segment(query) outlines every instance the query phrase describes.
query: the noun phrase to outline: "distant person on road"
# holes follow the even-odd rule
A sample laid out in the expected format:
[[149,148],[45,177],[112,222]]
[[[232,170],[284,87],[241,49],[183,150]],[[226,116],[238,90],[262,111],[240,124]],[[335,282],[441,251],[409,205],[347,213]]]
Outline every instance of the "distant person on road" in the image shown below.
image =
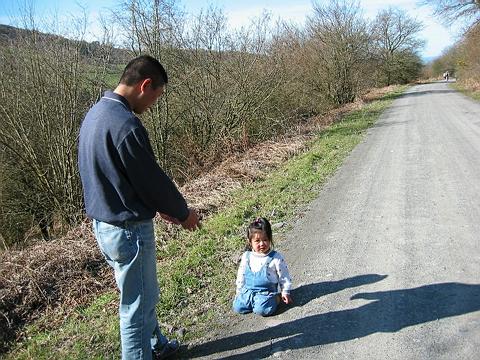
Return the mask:
[[445,80],[448,82],[449,78],[449,72],[447,71],[443,73],[445,74],[443,75]]
[[292,284],[287,265],[282,255],[273,249],[272,232],[271,225],[267,219],[261,217],[254,220],[247,228],[247,246],[249,250],[245,252],[242,256],[237,275],[236,286],[236,296],[233,303],[233,310],[238,313],[243,314],[253,312],[259,315],[266,316],[273,315],[281,301],[288,305],[293,303],[290,293]]
[[107,92],[87,113],[80,129],[78,162],[83,188],[86,212],[92,220],[94,233],[99,247],[109,265],[114,269],[115,278],[120,294],[119,307],[122,359],[162,359],[175,353],[179,347],[178,342],[169,340],[161,334],[157,320],[155,308],[159,297],[156,269],[156,252],[153,219],[157,212],[165,219],[180,225],[185,229],[193,230],[200,226],[197,213],[188,207],[185,200],[171,180],[157,164],[146,129],[135,114],[141,114],[151,107],[164,92],[168,81],[166,70],[155,58],[148,56],[139,56],[128,63],[115,90]]

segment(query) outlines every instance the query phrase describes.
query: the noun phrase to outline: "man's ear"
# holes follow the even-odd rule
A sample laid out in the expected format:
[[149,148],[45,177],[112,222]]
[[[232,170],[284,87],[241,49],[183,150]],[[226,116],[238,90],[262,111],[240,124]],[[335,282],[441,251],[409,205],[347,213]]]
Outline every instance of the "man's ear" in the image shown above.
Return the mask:
[[147,88],[152,86],[152,80],[151,78],[147,78],[140,82],[140,88],[141,92],[145,92]]

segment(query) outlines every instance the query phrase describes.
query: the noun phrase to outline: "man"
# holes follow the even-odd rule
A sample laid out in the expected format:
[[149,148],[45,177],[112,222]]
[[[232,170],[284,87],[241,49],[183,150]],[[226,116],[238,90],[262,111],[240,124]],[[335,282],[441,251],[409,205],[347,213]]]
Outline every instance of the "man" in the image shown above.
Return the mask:
[[116,282],[120,292],[119,312],[122,350],[122,359],[152,359],[152,354],[158,359],[162,359],[176,352],[179,346],[176,341],[169,341],[160,333],[155,310],[159,294],[156,272],[156,258],[153,219],[158,211],[164,218],[192,231],[200,225],[197,213],[189,208],[174,184],[157,164],[147,133],[136,114],[141,114],[151,107],[164,92],[168,79],[165,70],[157,60],[149,56],[141,56],[134,59],[127,65],[115,90],[105,92],[104,96],[87,113],[80,129],[78,161],[87,215],[92,219],[94,232],[100,249],[114,270]]

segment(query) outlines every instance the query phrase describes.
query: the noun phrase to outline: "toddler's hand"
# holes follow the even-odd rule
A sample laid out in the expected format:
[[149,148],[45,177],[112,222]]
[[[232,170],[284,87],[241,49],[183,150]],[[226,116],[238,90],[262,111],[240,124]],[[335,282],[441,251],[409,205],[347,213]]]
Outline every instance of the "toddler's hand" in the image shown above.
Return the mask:
[[289,295],[291,294],[283,294],[281,295],[282,301],[286,304],[292,304],[293,302],[293,300],[291,296]]

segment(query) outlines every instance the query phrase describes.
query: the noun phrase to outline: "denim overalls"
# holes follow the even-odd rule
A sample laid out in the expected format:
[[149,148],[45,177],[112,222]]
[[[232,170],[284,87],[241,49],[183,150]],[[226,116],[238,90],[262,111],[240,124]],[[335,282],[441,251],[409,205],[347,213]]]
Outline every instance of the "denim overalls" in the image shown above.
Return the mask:
[[251,253],[249,250],[246,255],[246,262],[244,278],[245,283],[241,291],[236,297],[233,303],[233,309],[235,312],[243,314],[252,312],[264,316],[272,315],[276,311],[277,307],[278,283],[273,283],[268,280],[267,273],[268,267],[275,254],[275,251],[271,251],[267,256],[268,258],[266,262],[258,272],[252,272],[250,265],[250,259]]

